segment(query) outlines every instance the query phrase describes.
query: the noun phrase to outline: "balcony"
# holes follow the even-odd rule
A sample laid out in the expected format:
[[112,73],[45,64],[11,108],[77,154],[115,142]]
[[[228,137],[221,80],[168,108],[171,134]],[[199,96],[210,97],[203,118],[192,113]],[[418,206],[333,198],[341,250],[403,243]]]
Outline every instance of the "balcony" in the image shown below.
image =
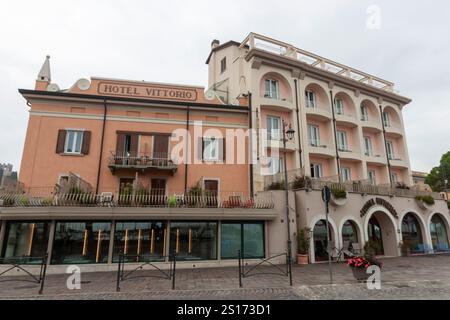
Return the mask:
[[124,155],[118,155],[112,152],[110,153],[109,161],[108,166],[113,174],[118,170],[122,169],[126,169],[139,171],[143,173],[150,171],[162,171],[167,172],[173,175],[176,171],[178,166],[169,158],[167,153],[144,153],[136,156]]
[[332,144],[333,143],[328,143],[324,144],[322,143],[318,140],[309,140],[308,144],[309,152],[310,155],[316,155],[320,157],[324,157],[329,158],[334,157],[336,156],[336,152]]
[[366,119],[361,119],[361,124],[362,128],[368,132],[381,132],[382,130],[381,122],[365,118]]
[[349,114],[340,114],[336,113],[335,115],[337,124],[340,125],[347,127],[356,127],[357,125],[357,118],[355,115]]
[[406,161],[404,156],[400,154],[388,154],[388,158],[391,166],[395,168],[408,168],[408,166],[407,161]]
[[286,143],[286,147],[285,149],[281,138],[275,137],[271,136],[273,137],[268,136],[264,142],[266,148],[271,148],[282,150],[288,152],[292,152],[296,150],[296,145],[294,141],[289,139]]
[[315,120],[321,121],[325,121],[333,119],[332,118],[331,110],[328,108],[322,107],[320,105],[319,107],[317,103],[313,103],[310,101],[308,101],[306,107],[306,111],[308,118]]
[[362,159],[361,153],[356,149],[348,145],[338,145],[339,157],[342,159],[344,159],[356,161],[361,161]]
[[281,98],[267,93],[263,95],[265,96],[260,97],[260,104],[261,108],[265,108],[266,109],[275,111],[288,112],[292,111],[294,107],[293,106],[292,102],[285,98]]
[[254,196],[241,192],[220,192],[220,193],[204,191],[198,192],[171,191],[156,189],[144,190],[144,189],[133,192],[104,192],[100,194],[93,193],[79,189],[73,190],[72,193],[61,193],[50,187],[51,188],[39,188],[40,190],[30,190],[26,193],[0,193],[0,207],[95,207],[116,208],[125,207],[146,208],[150,207],[159,208],[187,209],[191,208],[246,209],[274,209],[273,199],[267,194],[258,194]]
[[381,165],[385,165],[387,164],[386,157],[381,154],[382,153],[376,152],[375,153],[371,150],[366,150],[364,154],[366,162],[372,164]]
[[386,133],[391,136],[397,138],[399,138],[403,136],[403,131],[399,126],[395,126],[389,125],[390,126],[385,126]]

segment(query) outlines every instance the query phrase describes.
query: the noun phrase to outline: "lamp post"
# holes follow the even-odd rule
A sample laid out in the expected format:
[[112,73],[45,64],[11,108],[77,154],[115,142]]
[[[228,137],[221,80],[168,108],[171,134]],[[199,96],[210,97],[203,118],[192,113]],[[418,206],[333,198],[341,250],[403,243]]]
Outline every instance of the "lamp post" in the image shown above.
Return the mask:
[[[289,212],[290,210],[289,201],[288,180],[287,167],[286,152],[283,158],[284,164],[285,191],[286,211],[287,231],[288,236],[287,239],[288,259],[290,279],[290,284],[292,285],[291,262],[292,260],[292,246],[290,230],[290,216]],[[283,139],[282,137],[284,151],[286,151],[286,146],[287,141],[289,141],[293,139],[295,132],[295,130],[282,119],[282,127]]]

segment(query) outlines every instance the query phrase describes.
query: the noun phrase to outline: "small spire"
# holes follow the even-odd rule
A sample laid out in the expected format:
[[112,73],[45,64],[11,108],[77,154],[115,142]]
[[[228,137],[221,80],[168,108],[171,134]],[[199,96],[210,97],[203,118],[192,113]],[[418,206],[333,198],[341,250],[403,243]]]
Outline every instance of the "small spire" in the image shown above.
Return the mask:
[[44,81],[51,82],[50,60],[50,56],[48,54],[44,63],[42,66],[40,71],[38,75],[38,81]]

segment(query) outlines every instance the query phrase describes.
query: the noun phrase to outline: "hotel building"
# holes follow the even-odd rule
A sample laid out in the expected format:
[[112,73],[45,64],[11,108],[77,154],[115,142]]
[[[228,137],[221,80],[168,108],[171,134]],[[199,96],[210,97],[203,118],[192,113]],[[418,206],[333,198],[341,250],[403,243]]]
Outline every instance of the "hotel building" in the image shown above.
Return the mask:
[[[45,60],[33,90],[19,89],[31,109],[19,178],[21,185],[17,193],[0,195],[0,252],[3,257],[28,255],[37,256],[49,253],[49,264],[96,264],[97,269],[113,267],[119,253],[151,256],[162,263],[174,252],[184,267],[236,265],[238,249],[253,258],[269,257],[285,251],[289,223],[295,251],[297,230],[308,226],[312,231],[310,262],[324,260],[327,239],[321,190],[326,184],[345,193],[345,198],[333,196],[330,214],[330,231],[333,251],[350,245],[362,247],[368,240],[378,243],[378,255],[395,256],[401,254],[401,242],[408,244],[414,252],[426,253],[448,249],[449,239],[449,216],[447,206],[440,195],[415,189],[412,182],[402,111],[411,100],[395,92],[394,84],[279,41],[252,33],[241,42],[230,41],[223,44],[214,39],[207,61],[209,83],[206,91],[202,87],[100,78],[80,79],[69,89],[62,90],[51,81],[49,57]],[[284,171],[288,173],[289,219],[286,219],[285,191],[279,189],[284,183]],[[294,138],[282,143],[283,131],[289,128],[295,131]],[[421,200],[423,196],[431,197],[433,205]]]

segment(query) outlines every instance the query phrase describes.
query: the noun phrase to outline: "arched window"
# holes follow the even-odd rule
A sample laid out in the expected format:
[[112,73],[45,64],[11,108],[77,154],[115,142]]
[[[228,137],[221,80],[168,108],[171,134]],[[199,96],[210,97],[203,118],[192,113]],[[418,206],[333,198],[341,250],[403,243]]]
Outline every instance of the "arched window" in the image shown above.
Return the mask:
[[442,218],[437,214],[435,214],[432,219],[431,221],[430,228],[431,237],[434,250],[439,251],[443,251],[448,250],[449,246],[447,232],[445,224]]
[[403,244],[409,247],[413,251],[417,251],[420,243],[421,245],[423,242],[422,233],[418,219],[411,213],[409,213],[402,219],[402,232]]
[[[328,253],[327,251],[328,241],[326,229],[326,222],[325,220],[321,220],[316,223],[316,224],[313,231],[313,235],[315,255],[315,260],[318,261],[324,261],[328,260]],[[331,227],[329,224],[329,234],[331,240],[332,238]]]
[[[349,244],[358,243],[358,235],[356,226],[354,222],[349,220],[348,220],[344,223],[342,231],[342,238],[344,246],[345,247],[347,243]],[[347,248],[344,249],[348,249],[348,246]]]

